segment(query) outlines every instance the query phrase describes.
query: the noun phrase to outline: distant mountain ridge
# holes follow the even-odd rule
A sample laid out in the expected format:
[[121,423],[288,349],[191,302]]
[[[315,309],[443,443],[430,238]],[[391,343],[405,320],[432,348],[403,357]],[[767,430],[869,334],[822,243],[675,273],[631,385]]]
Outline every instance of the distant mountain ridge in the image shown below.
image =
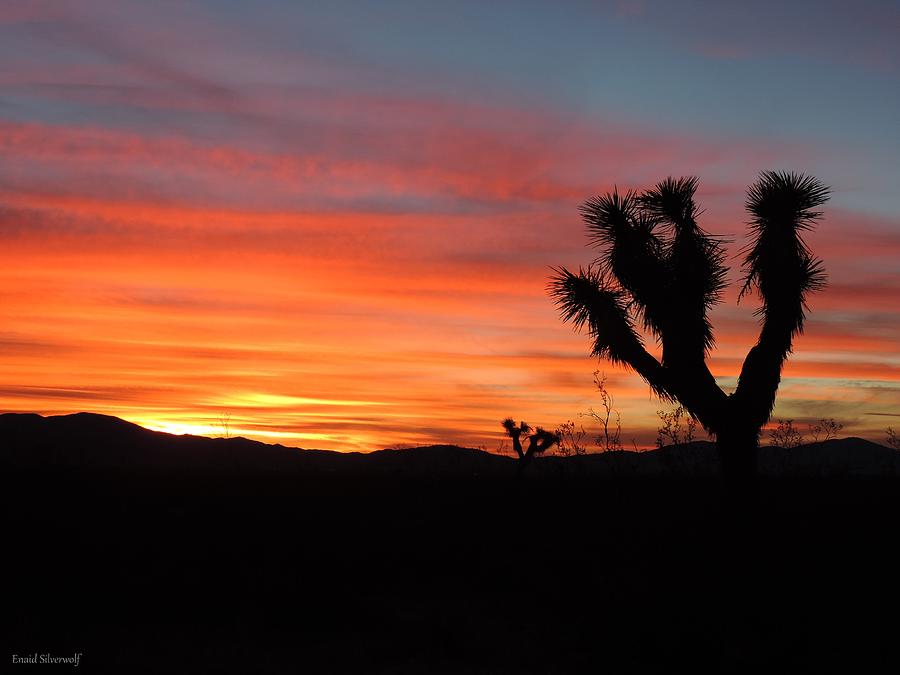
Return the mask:
[[0,463],[23,469],[97,469],[123,471],[141,470],[171,472],[179,471],[228,472],[337,474],[342,473],[438,474],[443,475],[508,472],[513,459],[451,445],[440,445],[404,450],[381,450],[370,453],[330,451],[289,447],[278,444],[268,444],[239,437],[225,439],[173,434],[149,430],[116,417],[89,413],[45,417],[32,413],[0,413]]
[[[240,472],[319,475],[355,474],[446,477],[508,475],[516,471],[516,459],[449,444],[403,449],[387,449],[369,453],[310,450],[263,443],[242,438],[212,438],[155,432],[115,417],[88,413],[46,417],[31,413],[0,413],[0,464],[23,470],[109,470],[123,472],[197,472],[201,473]],[[531,476],[578,473],[612,477],[659,476],[663,475],[714,476],[719,470],[714,444],[703,440],[644,452],[624,452],[567,457],[549,456],[540,458],[527,468]],[[774,476],[900,476],[900,452],[860,438],[844,438],[809,444],[790,450],[774,447],[760,448],[759,473]]]

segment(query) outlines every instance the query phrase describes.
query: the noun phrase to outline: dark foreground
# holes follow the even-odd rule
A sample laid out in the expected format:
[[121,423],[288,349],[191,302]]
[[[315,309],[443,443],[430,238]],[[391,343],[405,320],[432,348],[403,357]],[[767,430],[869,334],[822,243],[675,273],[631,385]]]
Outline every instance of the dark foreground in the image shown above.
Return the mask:
[[[553,476],[366,476],[362,471],[309,476],[223,471],[211,478],[204,473],[16,465],[8,468],[5,589],[7,665],[13,654],[83,654],[80,669],[135,673],[235,673],[332,672],[391,673],[764,672],[891,672],[900,665],[900,555],[897,545],[900,493],[896,479],[764,479],[756,507],[736,509],[717,480],[657,477],[607,478],[570,473]],[[15,665],[8,672],[70,668]]]

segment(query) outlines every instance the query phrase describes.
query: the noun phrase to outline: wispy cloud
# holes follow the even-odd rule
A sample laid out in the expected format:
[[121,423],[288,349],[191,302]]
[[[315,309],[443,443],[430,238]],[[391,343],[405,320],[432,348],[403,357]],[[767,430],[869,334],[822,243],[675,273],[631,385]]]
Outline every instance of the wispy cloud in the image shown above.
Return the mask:
[[[0,319],[0,409],[62,412],[85,409],[116,414],[160,428],[214,432],[223,407],[240,433],[322,447],[368,449],[400,443],[453,442],[494,445],[501,435],[498,420],[509,414],[552,427],[595,404],[586,339],[563,327],[545,293],[548,265],[590,262],[576,206],[586,197],[614,188],[642,187],[669,174],[700,174],[705,227],[730,237],[735,281],[746,218],[742,206],[745,187],[760,168],[788,166],[812,170],[844,165],[846,145],[784,140],[783,134],[672,125],[659,97],[653,124],[642,109],[596,108],[534,76],[535,90],[489,88],[489,79],[473,79],[404,34],[397,54],[350,30],[312,35],[330,23],[327,8],[298,27],[305,39],[291,39],[265,18],[193,4],[152,10],[143,4],[142,3],[29,3],[0,10]],[[897,214],[888,194],[870,211],[853,205],[872,169],[834,180],[835,202],[809,244],[826,260],[831,286],[813,299],[811,320],[787,369],[779,412],[856,414],[897,405],[897,260],[900,255]],[[712,369],[727,385],[758,332],[751,298],[737,306],[733,291],[715,314],[719,343]],[[628,437],[651,443],[656,406],[638,377],[611,372]],[[616,31],[638,39],[644,27],[677,21],[651,2],[618,4]],[[433,60],[399,66],[403,49]],[[580,64],[568,61],[558,78],[578,77]],[[285,21],[297,25],[298,9],[285,6]],[[464,57],[475,59],[485,45],[472,43]],[[622,70],[643,56],[629,51]],[[860,423],[857,429],[874,434],[878,425]],[[428,70],[438,60],[451,70]]]

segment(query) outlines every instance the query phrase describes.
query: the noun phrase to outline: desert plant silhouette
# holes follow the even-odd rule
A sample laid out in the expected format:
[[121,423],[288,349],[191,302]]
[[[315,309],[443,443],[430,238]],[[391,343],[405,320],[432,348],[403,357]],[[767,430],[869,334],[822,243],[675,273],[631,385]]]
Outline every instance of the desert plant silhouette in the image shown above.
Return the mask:
[[843,429],[844,424],[835,420],[834,418],[821,418],[817,423],[808,426],[814,442],[825,441],[836,438],[838,433]]
[[[656,411],[661,423],[657,430],[656,448],[662,448],[667,445],[680,446],[693,443],[696,424],[696,420],[687,413],[682,405],[669,412],[662,410]],[[683,417],[687,417],[686,423],[682,426]]]
[[[525,468],[535,455],[539,455],[543,453],[555,444],[559,442],[560,438],[556,433],[547,431],[540,427],[535,428],[533,434],[530,425],[523,421],[517,426],[513,418],[507,418],[501,423],[512,440],[513,446],[519,461],[520,470]],[[523,450],[520,438],[524,435],[528,440],[528,448]]]
[[[814,209],[827,201],[830,190],[816,179],[799,173],[764,171],[747,192],[746,207],[749,212],[751,243],[742,251],[744,278],[739,298],[755,289],[762,300],[760,335],[744,360],[735,392],[727,395],[717,384],[705,361],[715,341],[707,312],[720,301],[726,281],[725,253],[721,241],[702,230],[696,222],[700,211],[694,199],[698,178],[668,178],[645,192],[610,193],[587,200],[580,209],[594,246],[601,250],[598,260],[575,273],[556,267],[548,289],[564,319],[578,329],[585,327],[593,342],[592,355],[635,369],[661,399],[680,403],[716,438],[724,472],[734,478],[754,474],[760,431],[771,416],[783,366],[796,335],[803,330],[808,294],[825,286],[821,262],[814,257],[801,236],[822,214]],[[636,321],[661,344],[661,360],[650,354],[635,326]]]
[[793,420],[779,420],[777,427],[770,432],[771,444],[776,447],[787,449],[793,449],[803,445],[805,439],[799,429],[793,425]]

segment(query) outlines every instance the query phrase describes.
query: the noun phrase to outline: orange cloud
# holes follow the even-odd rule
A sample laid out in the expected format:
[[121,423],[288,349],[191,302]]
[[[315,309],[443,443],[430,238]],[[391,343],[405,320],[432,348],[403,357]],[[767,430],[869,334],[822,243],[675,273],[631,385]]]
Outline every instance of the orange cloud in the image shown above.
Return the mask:
[[[323,135],[279,149],[245,143],[203,142],[183,136],[32,124],[0,123],[0,151],[12,168],[0,186],[0,409],[55,413],[85,409],[119,415],[157,428],[215,433],[223,410],[231,413],[231,431],[266,440],[337,449],[371,449],[399,443],[452,442],[495,445],[501,440],[499,421],[508,414],[551,427],[595,406],[586,338],[561,325],[544,290],[549,264],[589,262],[575,206],[620,171],[648,181],[684,153],[681,162],[700,168],[722,166],[730,148],[593,128],[580,121],[556,128],[550,120],[527,116],[506,126],[484,111],[473,129],[453,106],[423,101],[368,101],[377,117],[403,116],[403,123],[360,134],[339,125],[311,126]],[[879,382],[888,392],[877,404],[896,394],[898,320],[891,302],[894,280],[878,262],[862,277],[843,274],[847,264],[895,258],[899,243],[880,223],[837,211],[832,222],[856,222],[856,229],[824,226],[816,250],[841,260],[831,289],[815,297],[809,328],[785,374],[785,407],[845,397],[849,381]],[[757,333],[750,300],[735,308],[733,295],[717,316],[720,348],[712,361],[714,373],[728,383]],[[609,372],[626,439],[652,444],[657,407],[640,379],[599,364]],[[310,106],[352,122],[359,100],[327,97]],[[706,187],[712,204],[741,202],[727,177]],[[407,130],[415,117],[421,118],[414,137]],[[744,229],[737,215],[729,227]]]

